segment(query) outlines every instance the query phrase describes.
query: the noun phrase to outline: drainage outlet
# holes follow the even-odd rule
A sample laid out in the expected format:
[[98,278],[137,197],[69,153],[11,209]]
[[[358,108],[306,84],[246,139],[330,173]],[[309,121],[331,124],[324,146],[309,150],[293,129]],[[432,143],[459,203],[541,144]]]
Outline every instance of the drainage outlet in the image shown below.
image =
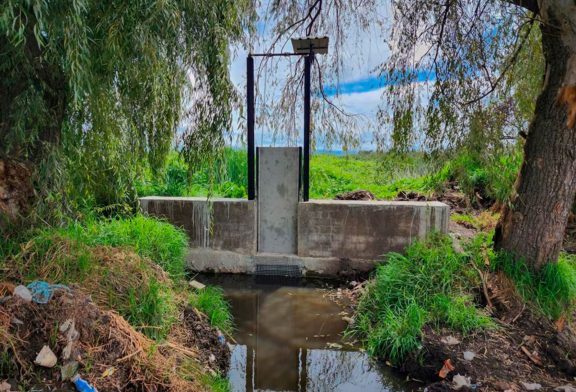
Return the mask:
[[299,278],[303,275],[300,267],[296,265],[270,264],[256,264],[256,268],[255,275],[260,276],[276,277],[293,278]]

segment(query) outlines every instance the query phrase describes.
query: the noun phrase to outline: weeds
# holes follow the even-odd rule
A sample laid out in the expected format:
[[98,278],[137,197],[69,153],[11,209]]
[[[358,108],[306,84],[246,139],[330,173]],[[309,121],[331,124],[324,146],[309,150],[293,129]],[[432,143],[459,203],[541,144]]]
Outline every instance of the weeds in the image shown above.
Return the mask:
[[526,300],[535,304],[542,313],[554,320],[563,317],[571,318],[573,312],[576,308],[576,255],[561,254],[556,263],[548,263],[539,271],[532,271],[525,262],[518,260],[507,254],[500,252],[494,258],[492,265],[493,270],[501,270],[513,281],[517,291]]
[[358,323],[353,332],[362,338],[370,354],[387,358],[394,363],[399,363],[409,355],[417,355],[421,344],[422,327],[426,324],[450,327],[465,334],[494,326],[492,320],[476,307],[468,289],[479,286],[478,276],[469,264],[469,256],[457,253],[453,248],[451,238],[439,234],[435,234],[408,247],[405,255],[395,253],[387,254],[387,263],[378,266],[373,280],[368,287],[367,293],[361,298],[357,312]]
[[[95,301],[109,309],[115,309],[133,325],[151,338],[164,339],[176,317],[176,295],[173,288],[173,282],[154,261],[167,270],[174,279],[181,279],[184,273],[184,254],[187,241],[184,233],[170,224],[138,215],[132,219],[92,221],[85,225],[73,224],[61,229],[45,229],[38,231],[34,237],[22,247],[21,251],[8,261],[8,279],[26,282],[39,279],[62,284],[78,284],[85,290],[91,293]],[[113,248],[120,246],[126,249]]]
[[[74,223],[59,229],[50,228],[39,231],[34,237],[33,242],[46,251],[46,247],[56,238],[68,239],[78,244],[93,246],[129,247],[142,257],[149,258],[158,264],[173,277],[183,277],[185,263],[184,258],[187,242],[186,234],[181,230],[166,222],[153,218],[138,215],[132,218],[122,219],[100,220],[90,220],[84,224]],[[81,270],[89,268],[87,254],[82,258],[75,254],[74,265],[68,267]]]
[[232,316],[230,312],[230,305],[224,297],[222,289],[212,286],[208,286],[191,294],[189,301],[192,306],[198,309],[207,315],[210,322],[213,326],[228,334],[232,332],[233,326]]
[[177,369],[178,374],[185,380],[196,380],[209,391],[216,392],[227,392],[231,391],[228,379],[217,373],[209,373],[203,372],[196,361],[184,360]]

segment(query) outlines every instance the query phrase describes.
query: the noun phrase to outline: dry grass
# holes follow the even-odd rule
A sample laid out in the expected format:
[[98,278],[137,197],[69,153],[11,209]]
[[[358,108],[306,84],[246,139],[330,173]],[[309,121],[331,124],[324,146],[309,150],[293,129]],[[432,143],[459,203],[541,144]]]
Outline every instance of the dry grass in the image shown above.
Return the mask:
[[[206,388],[198,381],[206,371],[196,359],[198,354],[194,347],[188,347],[178,339],[178,335],[170,336],[163,343],[159,344],[136,330],[122,317],[114,311],[101,309],[85,295],[76,290],[70,293],[60,292],[46,305],[31,303],[25,303],[18,298],[12,298],[0,307],[0,347],[14,355],[14,364],[23,376],[20,380],[33,382],[35,377],[33,362],[36,354],[44,343],[50,342],[51,347],[58,357],[61,365],[61,352],[68,342],[65,335],[57,329],[67,320],[73,319],[80,338],[74,344],[71,357],[79,359],[81,375],[101,391],[114,390],[134,390],[150,392],[171,391],[202,391]],[[10,328],[10,320],[15,317],[23,321],[22,325]],[[58,387],[60,381],[47,379],[47,384]]]

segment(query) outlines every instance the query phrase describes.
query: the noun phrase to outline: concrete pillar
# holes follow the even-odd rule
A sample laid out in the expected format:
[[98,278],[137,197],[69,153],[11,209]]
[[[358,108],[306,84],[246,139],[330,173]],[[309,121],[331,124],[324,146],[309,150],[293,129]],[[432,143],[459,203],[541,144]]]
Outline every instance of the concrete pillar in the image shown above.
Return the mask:
[[259,147],[258,152],[258,190],[257,194],[258,214],[258,252],[265,253],[296,254],[297,250],[297,230],[299,191],[300,149],[296,147]]

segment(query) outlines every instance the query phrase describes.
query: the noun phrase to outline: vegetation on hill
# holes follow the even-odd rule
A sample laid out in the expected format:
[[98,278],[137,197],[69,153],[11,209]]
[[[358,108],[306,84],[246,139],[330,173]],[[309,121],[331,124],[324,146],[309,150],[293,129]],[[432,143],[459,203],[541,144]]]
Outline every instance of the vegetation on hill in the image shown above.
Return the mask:
[[[473,199],[480,195],[503,204],[508,198],[521,163],[522,155],[518,149],[511,146],[494,155],[483,155],[473,151],[463,150],[450,155],[431,157],[419,152],[403,153],[361,153],[345,155],[313,154],[311,161],[311,182],[310,197],[318,199],[332,199],[341,193],[363,189],[371,192],[379,199],[394,199],[400,191],[409,192],[416,192],[426,195],[442,192],[452,184],[457,184],[460,190]],[[168,196],[204,196],[209,195],[223,197],[246,197],[246,154],[244,150],[225,149],[224,157],[219,162],[215,183],[211,180],[210,172],[212,168],[207,165],[201,167],[189,174],[186,165],[176,152],[172,153],[166,166],[155,176],[149,172],[143,176],[137,185],[138,195],[143,196],[153,195]]]
[[[183,231],[168,223],[152,218],[137,215],[132,217],[112,219],[88,219],[82,223],[74,222],[62,228],[45,228],[31,231],[25,238],[15,239],[0,248],[0,282],[10,282],[26,284],[38,280],[67,285],[89,296],[100,308],[117,312],[138,332],[160,345],[170,344],[179,339],[183,326],[179,317],[186,307],[193,306],[206,313],[208,321],[225,333],[231,333],[232,323],[229,308],[220,291],[209,287],[200,292],[190,289],[185,279],[184,258],[187,245],[187,237]],[[222,390],[223,383],[221,377],[211,375],[193,358],[187,358],[188,365],[180,369],[184,378]],[[0,343],[7,351],[14,348],[9,346],[3,346],[7,341]],[[29,378],[24,378],[20,381],[25,384]],[[188,349],[195,352],[195,346]]]

